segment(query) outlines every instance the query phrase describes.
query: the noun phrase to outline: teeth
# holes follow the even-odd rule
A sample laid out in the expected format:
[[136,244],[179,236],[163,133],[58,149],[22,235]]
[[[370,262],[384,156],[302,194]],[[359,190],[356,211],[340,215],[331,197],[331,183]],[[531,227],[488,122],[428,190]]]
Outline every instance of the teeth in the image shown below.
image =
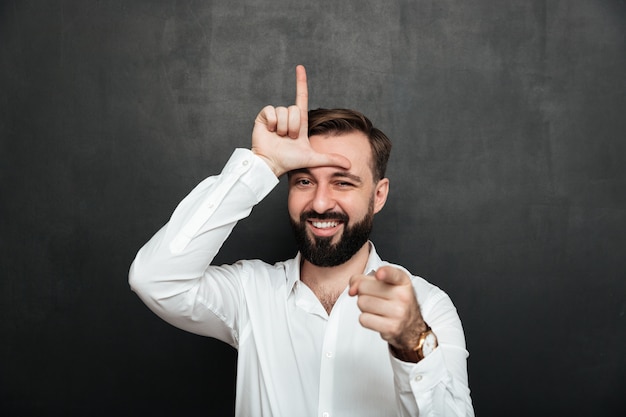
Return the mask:
[[336,222],[312,222],[313,226],[317,228],[329,228],[337,226],[338,223]]

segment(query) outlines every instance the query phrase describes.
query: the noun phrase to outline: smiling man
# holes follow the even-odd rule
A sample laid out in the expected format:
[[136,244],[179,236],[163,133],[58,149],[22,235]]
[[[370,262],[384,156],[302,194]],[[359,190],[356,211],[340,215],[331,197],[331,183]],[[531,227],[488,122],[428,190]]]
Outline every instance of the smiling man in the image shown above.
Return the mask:
[[[375,215],[384,207],[389,191],[389,180],[384,176],[392,143],[359,112],[342,109],[308,111],[308,93],[305,69],[299,65],[296,70],[296,104],[289,107],[266,106],[255,119],[251,150],[236,149],[220,175],[205,179],[179,204],[169,222],[139,251],[130,271],[130,286],[155,313],[178,328],[224,341],[238,349],[236,415],[241,416],[474,416],[467,379],[467,353],[461,322],[449,297],[442,290],[398,266],[380,260],[369,237]],[[279,177],[287,173],[289,184],[288,210],[299,251],[296,258],[272,265],[256,260],[243,260],[232,265],[211,266],[213,258],[238,221],[243,218],[276,186]]]

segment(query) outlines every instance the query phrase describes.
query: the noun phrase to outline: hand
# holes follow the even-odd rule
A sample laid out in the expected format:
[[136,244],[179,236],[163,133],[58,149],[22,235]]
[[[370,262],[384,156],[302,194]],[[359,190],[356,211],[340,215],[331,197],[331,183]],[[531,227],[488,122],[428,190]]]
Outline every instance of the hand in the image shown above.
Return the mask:
[[369,329],[379,332],[382,338],[395,348],[401,350],[412,350],[418,343],[420,334],[428,328],[423,319],[411,281],[405,272],[397,268],[389,266],[385,266],[378,269],[373,276],[369,275],[355,275],[350,278],[349,295],[358,297],[357,304],[362,313],[359,318],[360,324]]
[[323,154],[315,152],[310,145],[308,137],[308,92],[306,72],[304,66],[300,65],[296,67],[296,96],[295,105],[284,107],[265,106],[256,117],[252,135],[252,152],[264,159],[269,166],[278,177],[287,172],[294,169],[321,166],[336,166],[346,169],[350,169],[350,163],[345,157],[335,154]]

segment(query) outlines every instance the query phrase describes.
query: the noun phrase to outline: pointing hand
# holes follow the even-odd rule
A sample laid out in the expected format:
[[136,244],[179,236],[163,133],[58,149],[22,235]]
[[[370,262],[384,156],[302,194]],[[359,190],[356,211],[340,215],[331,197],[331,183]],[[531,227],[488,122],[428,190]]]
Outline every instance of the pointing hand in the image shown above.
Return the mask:
[[411,281],[405,272],[397,268],[389,266],[383,266],[377,270],[374,276],[366,275],[356,275],[350,278],[349,296],[358,296],[357,304],[362,312],[359,319],[362,326],[380,333],[381,337],[394,347],[406,350],[411,349],[416,345],[420,335],[427,328],[421,314]]

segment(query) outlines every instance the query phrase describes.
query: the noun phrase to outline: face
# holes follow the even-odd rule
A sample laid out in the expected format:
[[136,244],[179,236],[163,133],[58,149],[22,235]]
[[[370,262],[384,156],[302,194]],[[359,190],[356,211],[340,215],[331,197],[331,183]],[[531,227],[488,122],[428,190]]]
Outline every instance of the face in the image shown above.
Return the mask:
[[313,136],[309,138],[311,145],[316,152],[340,154],[350,160],[351,166],[349,170],[333,167],[320,167],[291,171],[289,178],[289,193],[288,206],[290,218],[300,252],[307,261],[319,266],[335,266],[346,262],[367,242],[372,226],[374,214],[381,210],[385,203],[388,192],[388,179],[383,179],[374,184],[371,166],[372,154],[368,140],[362,132],[351,132],[335,136]]

